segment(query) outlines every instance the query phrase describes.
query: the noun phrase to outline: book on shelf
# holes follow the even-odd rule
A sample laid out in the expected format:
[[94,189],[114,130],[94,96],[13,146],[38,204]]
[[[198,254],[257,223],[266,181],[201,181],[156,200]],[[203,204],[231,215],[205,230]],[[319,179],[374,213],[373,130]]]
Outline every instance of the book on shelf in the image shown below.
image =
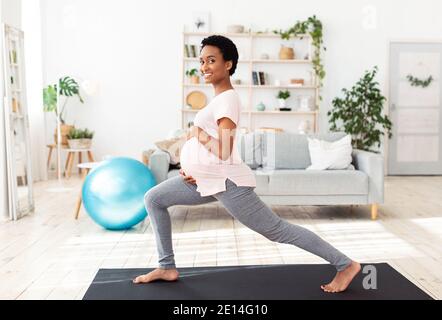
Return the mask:
[[253,85],[259,85],[259,81],[257,72],[255,71],[253,71],[252,74],[253,81]]
[[284,129],[277,127],[260,127],[256,129],[256,131],[261,132],[284,132]]
[[265,72],[259,71],[252,71],[252,75],[253,85],[266,85],[268,81],[267,80],[267,75]]
[[190,58],[194,58],[198,57],[197,52],[197,47],[196,45],[186,44],[184,46],[184,51],[185,57]]
[[187,44],[185,44],[184,47],[185,58],[186,56],[187,58],[190,57],[190,52],[189,45]]
[[260,85],[264,85],[266,84],[265,77],[265,73],[261,71],[259,73],[259,81]]
[[197,50],[196,45],[191,45],[191,49],[192,57],[196,58],[197,56]]

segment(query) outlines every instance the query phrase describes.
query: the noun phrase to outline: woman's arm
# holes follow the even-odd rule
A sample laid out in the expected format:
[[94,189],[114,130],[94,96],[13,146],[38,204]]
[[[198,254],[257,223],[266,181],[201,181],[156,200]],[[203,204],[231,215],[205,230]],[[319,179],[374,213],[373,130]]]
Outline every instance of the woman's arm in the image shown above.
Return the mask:
[[218,135],[219,139],[215,139],[202,129],[199,127],[192,127],[191,131],[191,135],[197,138],[200,143],[210,152],[217,156],[221,160],[225,161],[230,158],[233,148],[233,143],[235,135],[236,129],[236,124],[230,119],[225,117],[218,120]]

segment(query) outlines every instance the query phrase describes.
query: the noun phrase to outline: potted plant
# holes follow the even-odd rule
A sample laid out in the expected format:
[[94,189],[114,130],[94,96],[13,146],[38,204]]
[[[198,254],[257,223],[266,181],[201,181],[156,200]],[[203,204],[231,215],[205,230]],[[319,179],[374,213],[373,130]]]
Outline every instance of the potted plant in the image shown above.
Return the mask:
[[[325,72],[323,63],[321,57],[321,52],[326,49],[323,45],[323,29],[322,22],[314,15],[305,20],[296,22],[292,27],[285,31],[279,30],[273,30],[274,33],[280,35],[281,39],[285,40],[289,40],[291,36],[300,36],[302,40],[302,36],[308,34],[311,38],[314,49],[313,56],[311,57],[314,71],[318,80],[318,85],[321,89],[322,85],[322,81],[324,78],[326,73]],[[318,99],[322,100],[321,95]]]
[[188,76],[193,84],[199,84],[200,79],[198,75],[198,70],[195,68],[191,69],[186,71],[186,76]]
[[352,143],[354,148],[368,151],[379,152],[371,149],[375,143],[379,148],[381,143],[380,139],[384,132],[380,129],[386,130],[390,139],[392,135],[391,131],[392,124],[387,115],[382,114],[384,103],[386,99],[381,93],[377,83],[374,79],[378,69],[376,66],[371,72],[366,71],[364,75],[350,90],[342,89],[345,98],[336,98],[332,101],[333,109],[326,114],[330,117],[329,121],[331,125],[330,129],[333,131],[344,131],[352,136]]
[[277,97],[278,99],[280,110],[283,111],[291,110],[291,108],[287,108],[286,104],[286,100],[290,97],[290,92],[287,90],[283,91],[281,89],[278,93]]
[[[77,96],[80,102],[85,103],[79,92],[79,85],[72,77],[67,76],[59,79],[59,86],[60,86],[58,94],[60,97],[63,96],[65,97],[61,110],[57,111],[57,84],[49,85],[43,89],[43,103],[45,112],[54,112],[59,119],[61,124],[61,130],[62,144],[67,146],[67,135],[74,126],[66,124],[65,120],[66,110],[66,106],[68,101],[70,97]],[[55,139],[56,144],[57,142],[57,131],[54,135]]]
[[92,143],[92,139],[94,135],[94,132],[89,131],[87,128],[83,129],[78,129],[74,128],[70,130],[70,131],[67,135],[67,139],[69,147],[69,148],[74,149],[88,149],[90,148]]

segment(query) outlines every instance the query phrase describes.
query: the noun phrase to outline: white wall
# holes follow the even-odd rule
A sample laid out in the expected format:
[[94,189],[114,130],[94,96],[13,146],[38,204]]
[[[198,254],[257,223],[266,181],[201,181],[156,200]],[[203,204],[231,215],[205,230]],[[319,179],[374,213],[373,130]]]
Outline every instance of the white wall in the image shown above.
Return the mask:
[[42,0],[43,20],[45,79],[46,83],[53,82],[62,74],[97,80],[100,84],[100,95],[89,97],[85,105],[71,105],[69,119],[75,119],[77,125],[92,128],[96,131],[95,149],[98,158],[107,154],[123,155],[139,158],[141,150],[151,146],[154,141],[164,138],[169,132],[180,125],[180,114],[178,110],[181,103],[180,78],[181,34],[184,23],[189,25],[194,11],[211,11],[212,32],[224,32],[228,24],[242,24],[255,30],[287,28],[298,20],[315,14],[323,21],[326,50],[324,57],[327,74],[324,84],[322,110],[320,126],[323,130],[329,127],[326,112],[330,107],[332,99],[340,94],[341,88],[353,85],[366,69],[370,69],[375,65],[380,66],[379,79],[382,88],[386,89],[388,41],[392,39],[441,39],[442,21],[439,17],[442,8],[442,4],[439,0],[370,1],[341,0],[337,1],[317,0],[306,1],[292,0],[257,1],[251,0],[236,1],[232,0],[213,2],[192,0],[184,1],[102,0]]
[[[0,114],[0,211],[0,220],[4,220],[9,216],[8,209],[8,204],[7,181],[6,160],[4,114],[3,98],[2,97],[0,104],[2,106]],[[21,24],[21,0],[0,0],[0,14],[1,22],[19,28]],[[1,42],[0,65],[0,69],[2,73],[0,77],[0,97],[4,96],[3,62],[2,53],[3,44]]]
[[39,0],[22,0],[22,30],[24,31],[25,39],[24,43],[26,72],[26,81],[27,103],[29,118],[31,145],[32,167],[32,173],[34,181],[46,180],[47,176],[46,167],[45,130],[45,118],[42,109],[42,98],[43,78],[41,26],[41,14],[37,14],[41,11]]

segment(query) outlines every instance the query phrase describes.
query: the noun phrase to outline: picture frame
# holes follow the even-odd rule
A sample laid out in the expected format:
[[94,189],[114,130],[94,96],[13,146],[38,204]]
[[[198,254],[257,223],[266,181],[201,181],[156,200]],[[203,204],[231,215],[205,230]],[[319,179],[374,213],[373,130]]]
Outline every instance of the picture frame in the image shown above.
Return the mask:
[[210,32],[210,12],[194,12],[192,16],[192,27],[194,32]]

